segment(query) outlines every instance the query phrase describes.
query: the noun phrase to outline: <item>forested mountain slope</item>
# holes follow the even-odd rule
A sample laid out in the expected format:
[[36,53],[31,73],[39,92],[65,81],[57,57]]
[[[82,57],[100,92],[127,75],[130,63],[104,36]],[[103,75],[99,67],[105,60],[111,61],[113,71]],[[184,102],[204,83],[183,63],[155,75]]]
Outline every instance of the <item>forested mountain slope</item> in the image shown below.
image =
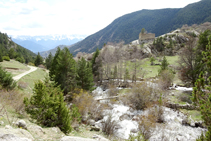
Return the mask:
[[196,3],[190,4],[183,8],[173,9],[146,10],[142,10],[125,15],[120,17],[115,20],[109,25],[95,34],[89,36],[83,40],[74,45],[69,48],[70,52],[74,54],[74,56],[78,52],[91,52],[95,51],[97,47],[102,49],[103,44],[109,42],[116,42],[125,41],[125,43],[129,43],[134,40],[138,39],[139,34],[142,28],[144,28],[149,32],[155,33],[156,36],[162,35],[180,27],[185,24],[191,25],[194,24],[198,24],[203,23],[207,21],[211,21],[211,0],[202,0]]
[[12,60],[13,58],[23,63],[34,62],[34,60],[36,56],[36,54],[27,49],[26,49],[19,45],[13,42],[10,37],[7,37],[9,36],[5,33],[1,33],[0,31],[0,56],[7,56],[11,58]]

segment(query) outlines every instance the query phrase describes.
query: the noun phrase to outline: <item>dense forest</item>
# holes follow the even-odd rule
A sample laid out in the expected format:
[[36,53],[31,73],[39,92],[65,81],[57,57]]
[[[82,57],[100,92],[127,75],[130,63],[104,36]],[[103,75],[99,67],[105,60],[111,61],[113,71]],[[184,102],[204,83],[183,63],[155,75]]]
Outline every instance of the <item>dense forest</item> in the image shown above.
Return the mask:
[[34,62],[34,60],[36,56],[37,55],[27,49],[23,48],[22,46],[18,45],[12,41],[10,37],[7,37],[9,36],[5,33],[1,33],[0,31],[0,59],[2,60],[7,59],[5,60],[14,59],[20,62],[28,64],[30,62]]

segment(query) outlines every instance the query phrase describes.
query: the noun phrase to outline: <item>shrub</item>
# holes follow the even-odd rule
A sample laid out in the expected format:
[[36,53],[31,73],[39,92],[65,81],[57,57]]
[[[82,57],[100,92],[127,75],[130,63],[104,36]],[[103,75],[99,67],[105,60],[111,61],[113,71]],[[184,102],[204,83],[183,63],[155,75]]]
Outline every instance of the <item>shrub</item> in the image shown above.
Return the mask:
[[174,75],[171,70],[164,70],[160,72],[159,76],[159,80],[158,85],[159,83],[160,88],[164,90],[164,89],[168,89],[171,85],[173,83]]
[[9,56],[3,56],[3,60],[7,61],[11,61],[10,60]]
[[35,66],[34,63],[30,62],[29,61],[28,65],[33,66]]
[[2,90],[0,93],[0,102],[2,105],[6,105],[12,107],[13,110],[14,108],[15,112],[19,113],[23,113],[22,112],[24,108],[23,100],[24,98],[24,94],[16,90],[6,91]]
[[[129,105],[133,105],[131,106],[138,110],[141,110],[147,107],[147,104],[152,101],[157,101],[159,97],[160,93],[160,90],[157,88],[153,86],[149,86],[152,84],[147,84],[146,82],[142,82],[142,83],[136,85],[135,84],[131,90],[131,94],[130,92],[125,98],[124,103]],[[152,85],[154,85],[153,83]]]
[[30,114],[32,119],[36,119],[37,123],[44,126],[51,127],[58,126],[64,133],[68,133],[72,130],[71,123],[71,117],[70,112],[66,105],[64,101],[62,90],[58,87],[55,87],[55,83],[50,83],[48,79],[46,79],[45,82],[40,81],[36,82],[33,90],[33,94],[31,98],[29,99],[24,97],[24,101],[26,112]]
[[77,108],[75,104],[74,103],[71,107],[71,112],[72,122],[76,122],[80,123],[81,121],[81,114],[79,112],[78,106]]
[[110,113],[108,117],[106,120],[105,119],[102,127],[102,131],[108,136],[110,136],[114,135],[115,131],[116,133],[116,128],[118,124],[117,125],[117,121],[113,120],[112,121],[112,116]]
[[23,63],[23,59],[19,57],[18,56],[15,60],[20,62]]
[[6,89],[9,90],[10,88],[10,90],[15,88],[16,87],[16,83],[13,79],[11,74],[7,72],[0,66],[0,85],[1,87]]
[[102,116],[102,111],[107,107],[103,104],[97,103],[97,101],[95,101],[93,97],[87,92],[82,89],[74,89],[75,93],[73,95],[73,100],[72,102],[77,106],[79,111],[83,118],[84,117],[88,116],[89,113],[89,118],[96,119],[96,120],[104,118]]

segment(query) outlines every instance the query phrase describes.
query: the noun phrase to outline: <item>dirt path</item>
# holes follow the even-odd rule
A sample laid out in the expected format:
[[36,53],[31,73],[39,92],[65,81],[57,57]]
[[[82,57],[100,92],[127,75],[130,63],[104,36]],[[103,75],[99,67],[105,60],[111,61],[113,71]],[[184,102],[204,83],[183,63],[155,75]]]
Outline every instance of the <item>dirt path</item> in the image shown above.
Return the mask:
[[18,75],[13,77],[14,80],[17,81],[24,76],[38,69],[36,68],[38,67],[28,66],[30,69],[30,70]]

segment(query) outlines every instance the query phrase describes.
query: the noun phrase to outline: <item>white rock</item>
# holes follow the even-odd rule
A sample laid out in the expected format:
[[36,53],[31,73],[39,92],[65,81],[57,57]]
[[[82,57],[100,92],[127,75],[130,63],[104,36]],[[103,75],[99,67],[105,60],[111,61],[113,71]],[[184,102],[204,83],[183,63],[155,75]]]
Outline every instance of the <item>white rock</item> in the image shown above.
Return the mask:
[[107,139],[102,136],[94,134],[93,137],[95,139],[99,141],[110,141]]
[[25,129],[27,129],[26,122],[24,120],[20,120],[15,124],[19,127]]
[[77,137],[70,136],[66,136],[64,137],[59,141],[95,141],[97,140],[87,138]]
[[5,128],[6,129],[13,129],[10,125],[6,125]]
[[21,138],[16,136],[12,134],[5,134],[1,135],[0,133],[0,140],[3,141],[33,141],[31,139],[25,138]]
[[0,121],[0,125],[3,125],[5,123],[2,121]]

